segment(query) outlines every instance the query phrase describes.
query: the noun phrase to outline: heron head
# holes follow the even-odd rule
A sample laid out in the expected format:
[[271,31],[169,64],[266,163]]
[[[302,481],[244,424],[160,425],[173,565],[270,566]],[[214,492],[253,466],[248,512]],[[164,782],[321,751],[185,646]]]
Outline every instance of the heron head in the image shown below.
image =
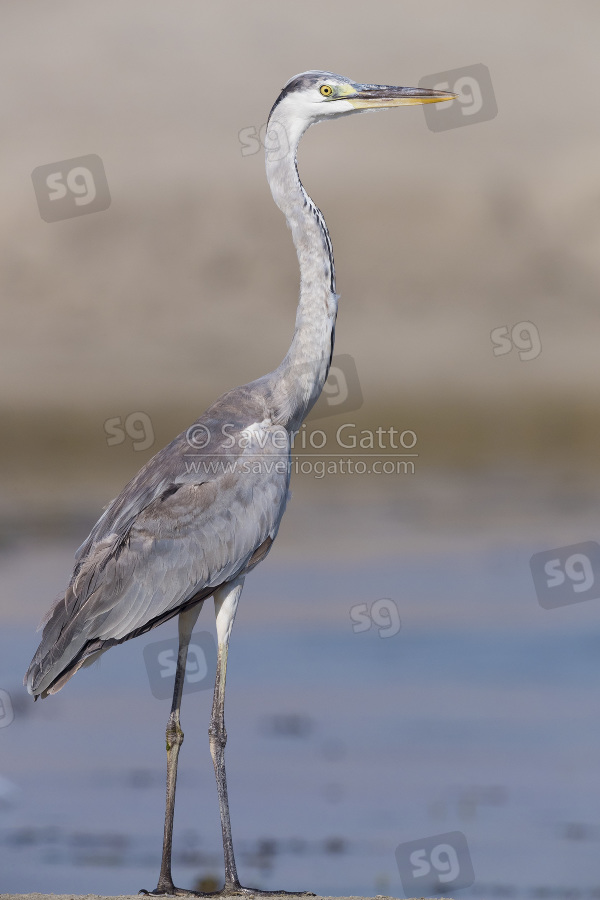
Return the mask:
[[309,126],[327,119],[349,114],[399,106],[423,104],[451,100],[457,96],[450,92],[421,88],[356,83],[345,77],[324,71],[314,70],[296,75],[284,86],[271,111],[269,119],[276,118],[283,122],[296,122],[302,132]]

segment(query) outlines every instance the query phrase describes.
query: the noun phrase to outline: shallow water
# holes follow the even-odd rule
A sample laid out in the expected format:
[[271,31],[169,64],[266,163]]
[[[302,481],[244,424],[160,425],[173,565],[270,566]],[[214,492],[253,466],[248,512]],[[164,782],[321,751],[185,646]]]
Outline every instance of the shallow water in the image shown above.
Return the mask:
[[[248,581],[232,638],[228,676],[228,774],[234,837],[242,881],[261,887],[311,890],[324,894],[404,894],[394,853],[399,844],[455,831],[464,833],[475,873],[474,887],[462,889],[462,896],[597,897],[598,801],[600,630],[597,600],[545,611],[537,601],[529,569],[529,556],[541,547],[533,542],[364,560],[352,565],[322,562],[308,570],[298,563],[270,560]],[[37,643],[27,601],[0,636],[0,687],[9,693],[15,719],[1,730],[0,891],[30,891],[124,893],[154,887],[159,864],[164,796],[164,731],[170,701],[153,697],[143,649],[157,683],[156,643],[175,637],[174,623],[107,653],[96,666],[79,673],[59,695],[33,705],[18,684]],[[212,673],[203,676],[200,651],[194,658],[182,714],[185,742],[181,755],[175,834],[174,876],[179,886],[190,887],[201,877],[222,877],[220,826],[207,736]],[[3,559],[1,590],[4,609],[16,583],[15,571],[30,573],[19,582],[29,596],[53,595],[41,580],[44,569],[57,581],[73,550],[68,544],[19,548]],[[212,640],[213,614],[206,606],[196,628],[200,648]],[[379,621],[363,632],[368,612]]]

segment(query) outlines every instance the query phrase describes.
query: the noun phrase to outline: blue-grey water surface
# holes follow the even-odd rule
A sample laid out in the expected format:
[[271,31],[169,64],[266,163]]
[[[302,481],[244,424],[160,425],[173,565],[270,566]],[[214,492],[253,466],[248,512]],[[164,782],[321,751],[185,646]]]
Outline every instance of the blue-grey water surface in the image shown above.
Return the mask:
[[[398,844],[459,830],[466,836],[476,884],[459,892],[462,897],[598,898],[600,833],[600,599],[547,611],[538,604],[528,562],[540,545],[515,545],[451,550],[308,566],[271,559],[247,581],[231,642],[226,713],[228,733],[227,762],[234,839],[242,882],[258,887],[312,890],[321,894],[404,894],[394,854]],[[0,689],[8,692],[15,719],[0,731],[0,892],[127,893],[155,886],[160,858],[164,796],[164,730],[170,704],[151,695],[143,648],[176,635],[175,622],[106,653],[99,663],[78,673],[58,695],[34,705],[19,684],[38,641],[32,625],[53,597],[70,563],[71,544],[21,548],[2,557],[2,608],[14,610],[0,636]],[[179,887],[191,887],[203,876],[223,877],[219,817],[207,734],[211,689],[185,694],[181,719],[186,738],[181,753],[175,829],[174,878]],[[384,639],[378,626],[355,632],[356,611],[383,597],[394,603],[402,628]],[[215,631],[212,606],[205,606],[195,631]]]

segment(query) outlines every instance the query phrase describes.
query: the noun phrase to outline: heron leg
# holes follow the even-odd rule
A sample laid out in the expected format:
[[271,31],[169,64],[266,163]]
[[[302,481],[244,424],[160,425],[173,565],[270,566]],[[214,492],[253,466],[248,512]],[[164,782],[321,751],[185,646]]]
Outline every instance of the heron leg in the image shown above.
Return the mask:
[[238,604],[245,577],[241,577],[217,590],[214,595],[218,647],[217,666],[211,718],[209,729],[210,750],[215,772],[221,820],[225,870],[225,884],[222,891],[226,892],[240,887],[235,862],[232,839],[225,766],[225,747],[227,739],[224,718],[225,684],[229,641]]
[[171,710],[166,730],[167,764],[167,783],[163,848],[160,872],[157,888],[152,894],[173,894],[182,895],[195,893],[176,888],[173,883],[171,869],[172,840],[178,760],[179,751],[184,739],[184,734],[180,726],[180,710],[188,651],[191,635],[203,604],[203,601],[179,614],[179,646],[174,689]]
[[225,881],[223,889],[215,894],[221,897],[240,895],[248,895],[315,896],[307,892],[265,891],[242,886],[238,878],[233,849],[225,766],[225,747],[227,739],[224,718],[224,712],[226,673],[229,641],[239,600],[242,592],[244,577],[240,577],[217,590],[214,595],[218,643],[217,669],[209,734],[210,749],[215,771],[221,819],[225,868]]

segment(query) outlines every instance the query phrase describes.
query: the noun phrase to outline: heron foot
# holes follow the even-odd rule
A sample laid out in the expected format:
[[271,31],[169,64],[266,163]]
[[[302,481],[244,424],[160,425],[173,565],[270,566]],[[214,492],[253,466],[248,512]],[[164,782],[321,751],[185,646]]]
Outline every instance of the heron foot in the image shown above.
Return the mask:
[[280,897],[316,897],[314,893],[305,891],[293,892],[282,890],[264,890],[245,887],[240,884],[226,885],[222,890],[206,896],[223,897],[232,897],[239,896],[252,897],[256,896],[265,897],[275,896]]
[[209,898],[225,898],[241,896],[250,898],[255,896],[264,897],[316,897],[314,893],[306,891],[293,892],[282,890],[264,890],[245,887],[239,883],[224,886],[221,890],[212,892],[204,892],[178,888],[173,885],[162,887],[158,887],[152,891],[142,889],[137,893],[148,896],[180,896]]
[[138,894],[149,896],[178,896],[201,897],[206,897],[211,895],[191,890],[183,889],[172,886],[173,887],[160,888],[150,891],[143,889],[139,890]]
[[149,896],[163,896],[214,897],[220,897],[224,898],[237,896],[252,897],[256,896],[265,897],[275,896],[280,897],[316,897],[314,893],[306,891],[293,892],[282,890],[273,890],[273,891],[250,888],[238,884],[224,887],[219,891],[211,892],[202,892],[174,887],[158,888],[152,891],[141,889],[138,894]]

